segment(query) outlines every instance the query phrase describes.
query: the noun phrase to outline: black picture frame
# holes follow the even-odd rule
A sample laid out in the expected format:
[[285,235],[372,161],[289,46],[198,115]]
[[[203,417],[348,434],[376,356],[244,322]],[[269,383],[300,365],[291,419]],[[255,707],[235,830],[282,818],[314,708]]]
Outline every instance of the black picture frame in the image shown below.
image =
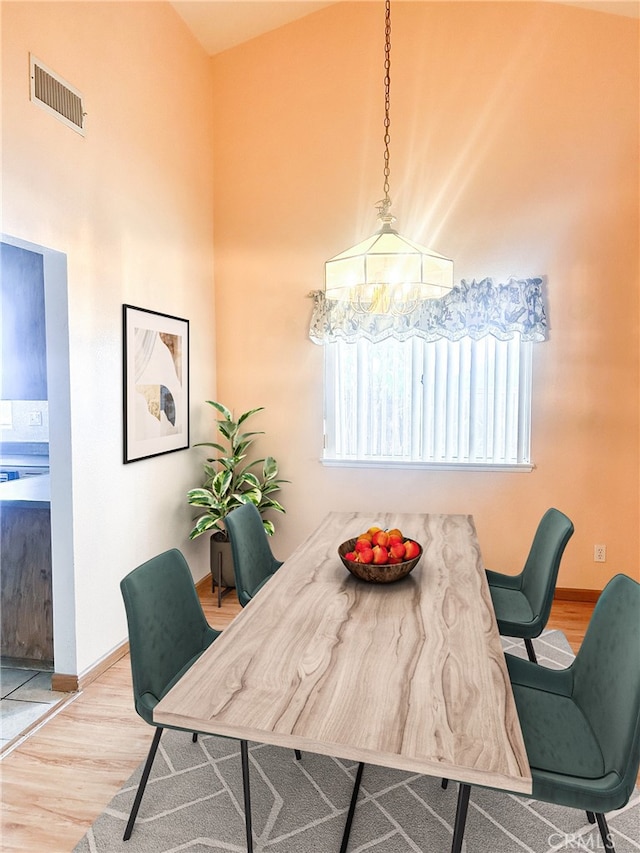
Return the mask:
[[127,304],[123,304],[123,374],[124,464],[189,448],[189,320]]

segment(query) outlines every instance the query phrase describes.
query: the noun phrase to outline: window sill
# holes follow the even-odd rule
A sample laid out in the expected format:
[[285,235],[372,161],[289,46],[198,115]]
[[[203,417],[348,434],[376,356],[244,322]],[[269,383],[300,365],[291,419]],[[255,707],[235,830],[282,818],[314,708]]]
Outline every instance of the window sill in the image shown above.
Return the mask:
[[456,463],[450,462],[437,463],[393,460],[389,459],[334,459],[325,457],[320,459],[322,465],[326,467],[369,468],[379,468],[442,471],[473,472],[529,473],[536,467],[531,463],[489,463],[467,462]]

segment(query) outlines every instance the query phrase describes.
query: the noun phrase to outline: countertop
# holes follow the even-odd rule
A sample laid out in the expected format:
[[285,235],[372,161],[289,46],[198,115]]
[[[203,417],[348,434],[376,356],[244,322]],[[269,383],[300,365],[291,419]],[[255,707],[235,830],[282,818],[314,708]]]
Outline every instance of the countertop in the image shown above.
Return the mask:
[[50,474],[44,474],[37,476],[29,477],[0,483],[0,506],[12,506],[26,508],[50,508]]
[[49,467],[49,455],[22,454],[14,453],[2,453],[0,456],[0,467],[4,468],[19,467]]

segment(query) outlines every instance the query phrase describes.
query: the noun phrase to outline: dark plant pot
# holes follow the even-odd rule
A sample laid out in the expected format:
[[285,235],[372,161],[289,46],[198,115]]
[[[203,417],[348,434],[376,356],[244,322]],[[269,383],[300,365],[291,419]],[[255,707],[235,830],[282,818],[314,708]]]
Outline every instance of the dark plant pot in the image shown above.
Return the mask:
[[211,535],[210,542],[210,567],[212,579],[212,591],[217,585],[226,588],[235,588],[235,578],[231,545],[225,533],[219,531]]

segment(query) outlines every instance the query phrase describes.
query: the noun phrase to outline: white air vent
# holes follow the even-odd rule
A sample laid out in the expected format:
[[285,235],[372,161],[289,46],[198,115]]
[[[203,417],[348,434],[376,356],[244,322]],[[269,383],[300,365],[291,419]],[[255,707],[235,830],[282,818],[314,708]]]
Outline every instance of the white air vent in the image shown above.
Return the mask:
[[85,136],[83,106],[81,93],[47,67],[31,54],[30,62],[31,100],[72,129]]

